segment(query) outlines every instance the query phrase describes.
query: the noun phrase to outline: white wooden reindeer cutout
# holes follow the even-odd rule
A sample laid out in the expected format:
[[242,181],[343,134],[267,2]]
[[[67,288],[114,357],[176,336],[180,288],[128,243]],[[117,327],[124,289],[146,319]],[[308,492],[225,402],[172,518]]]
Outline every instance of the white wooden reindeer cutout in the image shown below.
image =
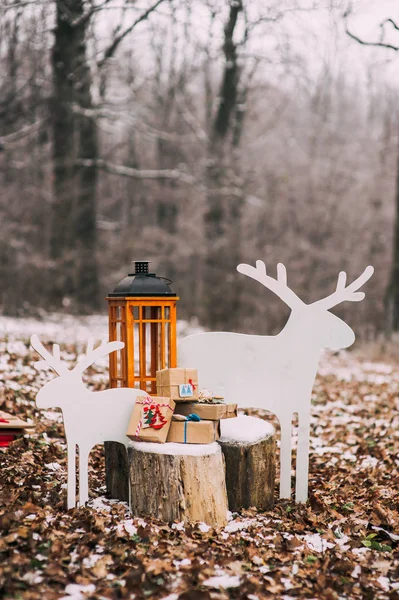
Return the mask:
[[60,357],[60,347],[54,343],[52,354],[44,347],[35,334],[31,338],[31,345],[44,360],[35,363],[36,368],[51,368],[57,373],[58,377],[45,384],[37,394],[36,401],[38,408],[58,407],[62,409],[67,446],[68,459],[67,490],[67,503],[68,509],[76,506],[76,444],[79,448],[79,503],[81,507],[88,499],[88,459],[90,451],[94,445],[108,441],[120,442],[126,446],[129,442],[126,432],[129,421],[137,396],[148,395],[140,389],[122,388],[110,389],[99,392],[91,392],[85,386],[82,380],[82,373],[98,359],[124,347],[124,343],[116,341],[100,345],[95,350],[89,343],[85,358],[70,370]]
[[346,272],[340,272],[335,292],[323,299],[307,305],[288,287],[285,267],[281,263],[277,265],[277,279],[268,276],[263,261],[258,260],[255,267],[245,264],[238,265],[238,271],[258,281],[277,295],[291,308],[291,314],[283,330],[276,336],[249,335],[223,332],[214,332],[191,335],[184,339],[179,346],[179,366],[186,367],[195,365],[202,385],[242,407],[259,407],[273,412],[279,418],[281,433],[280,460],[280,498],[291,497],[291,469],[292,451],[291,434],[293,414],[298,412],[298,441],[296,467],[296,502],[306,502],[308,493],[309,435],[311,399],[312,389],[317,370],[320,353],[323,348],[340,349],[350,347],[355,339],[354,332],[346,323],[328,311],[343,301],[361,301],[365,295],[358,291],[373,274],[374,270],[370,265],[352,284],[346,286]]

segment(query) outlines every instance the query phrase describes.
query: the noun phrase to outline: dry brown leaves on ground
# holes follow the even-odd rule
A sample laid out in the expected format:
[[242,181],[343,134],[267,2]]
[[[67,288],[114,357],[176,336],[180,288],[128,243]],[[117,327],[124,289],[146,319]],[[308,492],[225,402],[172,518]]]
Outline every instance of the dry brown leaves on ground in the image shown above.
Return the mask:
[[[33,358],[26,343],[1,343],[0,377],[3,383],[0,408],[36,422],[37,433],[17,440],[7,449],[0,450],[1,470],[0,497],[0,597],[7,599],[58,599],[81,600],[85,598],[191,600],[242,598],[253,600],[264,598],[365,599],[386,598],[399,600],[399,452],[398,408],[399,370],[387,364],[357,362],[348,355],[324,361],[314,389],[310,469],[310,500],[305,506],[277,499],[273,510],[261,513],[253,509],[234,515],[225,529],[213,530],[203,524],[185,525],[131,517],[125,504],[105,499],[104,455],[100,446],[92,451],[90,465],[90,484],[92,499],[87,507],[65,511],[66,449],[59,411],[37,411],[33,399],[38,388],[51,374],[38,375],[31,366]],[[91,370],[89,381],[95,389],[103,388],[107,372]],[[76,347],[63,347],[64,356],[73,361]]]

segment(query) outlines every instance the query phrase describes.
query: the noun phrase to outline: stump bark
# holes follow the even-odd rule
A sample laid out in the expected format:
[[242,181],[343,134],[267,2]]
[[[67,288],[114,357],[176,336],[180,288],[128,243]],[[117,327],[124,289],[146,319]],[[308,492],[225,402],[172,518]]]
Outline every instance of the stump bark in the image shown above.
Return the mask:
[[258,418],[240,415],[235,419],[221,420],[221,437],[219,441],[226,462],[226,481],[229,509],[233,511],[238,511],[243,508],[255,507],[259,509],[269,509],[273,506],[274,500],[275,470],[275,446],[274,429],[272,425]]
[[134,516],[151,516],[167,522],[176,520],[186,522],[201,521],[211,526],[222,527],[227,524],[227,499],[224,460],[220,447],[215,443],[204,445],[186,445],[174,443],[160,444],[137,442],[131,442],[128,449],[128,461],[131,490],[131,511]]
[[[227,490],[228,506],[231,511],[237,511],[254,506],[261,510],[273,507],[275,479],[275,446],[274,429],[272,425],[258,418],[240,415],[236,418],[221,420],[221,437],[218,442],[224,455],[225,465],[225,483]],[[105,442],[106,482],[108,494],[113,498],[129,502],[129,474],[140,477],[138,472],[134,473],[134,458],[131,454],[131,449],[136,442],[130,442],[129,458],[123,445],[113,442]],[[147,473],[145,486],[147,497],[135,500],[135,511],[146,510],[143,506],[152,502],[154,478],[152,483]],[[161,514],[165,513],[165,520],[184,519],[180,517],[182,510],[170,509],[169,514],[178,515],[167,519],[166,507],[156,508],[151,504],[151,510],[155,510]],[[177,449],[182,448],[186,453],[191,445],[173,444]],[[148,464],[145,469],[161,469],[156,460],[154,465]],[[200,472],[196,490],[201,486],[204,475]],[[150,444],[158,450],[167,446],[163,444]],[[212,475],[212,470],[204,474],[208,480]],[[139,457],[140,465],[144,466],[145,458]],[[205,518],[199,517],[197,519],[209,523]],[[165,463],[169,460],[173,463],[172,458],[163,459]],[[149,444],[145,443],[146,447],[149,451]],[[199,447],[193,444],[192,448]]]
[[126,448],[124,445],[117,442],[104,442],[105,458],[106,482],[107,491],[110,497],[116,499],[126,502],[129,502],[129,477],[128,460]]

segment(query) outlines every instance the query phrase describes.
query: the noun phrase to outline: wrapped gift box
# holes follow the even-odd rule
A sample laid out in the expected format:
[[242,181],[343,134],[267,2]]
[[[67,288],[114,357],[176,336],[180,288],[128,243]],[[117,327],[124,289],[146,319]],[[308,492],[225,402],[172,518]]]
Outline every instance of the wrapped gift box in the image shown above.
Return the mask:
[[166,442],[173,442],[193,444],[209,444],[220,438],[220,425],[219,421],[207,421],[175,420],[173,419],[171,423]]
[[237,404],[228,404],[220,403],[216,404],[197,402],[189,402],[185,403],[179,403],[175,409],[175,414],[187,416],[192,413],[196,414],[203,420],[218,421],[222,419],[237,417]]
[[171,398],[176,402],[184,402],[198,399],[198,375],[196,369],[186,368],[173,368],[169,369],[164,369],[156,372],[156,377],[157,393],[162,396],[167,396]]
[[29,432],[30,433],[34,431],[33,425],[27,423],[19,418],[4,411],[0,411],[0,431],[6,435],[6,431],[3,432],[2,430],[19,430],[19,433],[22,434]]
[[159,397],[153,398],[149,396],[139,396],[136,401],[131,417],[126,435],[131,439],[152,442],[165,443],[171,423],[173,413],[175,406],[174,401],[169,397]]

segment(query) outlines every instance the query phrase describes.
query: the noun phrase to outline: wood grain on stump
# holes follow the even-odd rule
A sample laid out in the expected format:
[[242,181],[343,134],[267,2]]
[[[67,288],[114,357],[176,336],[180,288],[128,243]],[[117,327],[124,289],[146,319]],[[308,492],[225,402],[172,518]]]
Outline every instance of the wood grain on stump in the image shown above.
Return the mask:
[[201,521],[212,526],[223,527],[227,522],[227,498],[223,455],[219,446],[215,443],[204,445],[186,445],[174,443],[158,444],[139,442],[131,442],[128,449],[128,460],[131,489],[131,508],[133,516],[151,516],[167,522],[174,520],[188,522]]
[[226,466],[226,481],[229,509],[233,511],[238,511],[243,508],[255,507],[262,510],[272,508],[274,501],[275,469],[275,446],[274,429],[271,424],[257,418],[240,415],[235,419],[221,420],[221,436],[219,442],[224,455]]

